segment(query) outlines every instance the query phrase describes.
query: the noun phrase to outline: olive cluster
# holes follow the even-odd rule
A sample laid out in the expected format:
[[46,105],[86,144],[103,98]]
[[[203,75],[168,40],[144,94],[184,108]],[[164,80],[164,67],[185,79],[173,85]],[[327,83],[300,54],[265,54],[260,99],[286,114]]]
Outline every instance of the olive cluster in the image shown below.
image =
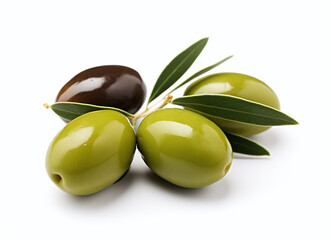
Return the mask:
[[[171,108],[165,108],[150,112],[144,118],[135,133],[132,121],[120,112],[111,110],[93,111],[82,115],[70,121],[63,119],[68,123],[50,144],[46,158],[46,169],[52,181],[65,192],[76,195],[88,195],[99,191],[111,185],[117,181],[128,171],[137,147],[148,167],[160,177],[175,185],[187,188],[198,188],[212,184],[224,177],[227,173],[232,163],[232,147],[223,131],[247,136],[256,134],[268,129],[268,127],[252,125],[229,120],[225,120],[202,114],[187,109]],[[122,66],[100,66],[83,71],[71,79],[59,92],[56,101],[61,102],[74,102],[119,108],[133,114],[139,110],[144,102],[146,95],[146,87],[138,72],[130,68]],[[192,95],[208,93],[217,94],[226,94],[246,99],[279,109],[279,101],[272,89],[259,80],[247,75],[235,73],[218,73],[201,78],[190,85],[186,90],[184,95]]]

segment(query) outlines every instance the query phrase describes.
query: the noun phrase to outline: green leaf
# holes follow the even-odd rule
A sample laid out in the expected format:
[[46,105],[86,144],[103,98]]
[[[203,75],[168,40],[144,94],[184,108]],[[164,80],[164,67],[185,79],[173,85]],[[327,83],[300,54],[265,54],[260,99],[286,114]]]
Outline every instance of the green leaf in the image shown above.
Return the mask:
[[254,141],[248,138],[238,135],[224,132],[226,135],[232,147],[233,152],[250,155],[262,156],[265,155],[270,155],[270,154],[265,148]]
[[271,126],[284,125],[288,125],[297,124],[296,120],[290,117],[276,109],[267,106],[256,102],[251,101],[241,98],[228,95],[218,94],[202,94],[200,95],[193,95],[177,98],[172,101],[173,104],[179,105],[203,114],[229,120],[251,124],[256,125]]
[[211,70],[219,65],[224,62],[233,57],[232,55],[230,56],[229,56],[216,63],[205,68],[197,72],[190,77],[184,81],[170,92],[169,93],[169,94],[176,90],[190,81],[203,74]]
[[209,38],[204,38],[195,43],[175,57],[166,67],[160,75],[155,84],[152,91],[149,99],[148,104],[156,98],[174,84],[188,69],[193,63],[199,55],[205,46]]
[[63,118],[67,120],[72,120],[79,116],[89,112],[100,110],[112,110],[117,111],[123,114],[127,117],[133,117],[133,115],[123,110],[117,108],[111,107],[98,106],[96,105],[87,104],[72,102],[57,102],[50,106],[53,111],[58,115]]

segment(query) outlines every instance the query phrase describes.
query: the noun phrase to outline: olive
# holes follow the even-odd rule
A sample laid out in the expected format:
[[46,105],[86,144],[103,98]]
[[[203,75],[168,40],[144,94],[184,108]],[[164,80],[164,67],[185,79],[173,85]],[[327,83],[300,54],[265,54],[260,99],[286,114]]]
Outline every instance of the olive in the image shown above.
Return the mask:
[[56,102],[75,102],[120,108],[130,113],[134,113],[138,111],[144,102],[146,95],[146,87],[138,72],[128,67],[116,65],[108,65],[104,66],[100,66],[88,69],[79,73],[63,86],[56,97]]
[[82,115],[68,123],[58,135],[54,138],[49,147],[46,158],[46,166],[47,172],[52,181],[60,188],[66,192],[75,195],[88,195],[99,191],[111,185],[121,178],[129,168],[132,161],[136,146],[136,140],[134,130],[126,117],[118,112],[110,110],[101,110],[92,112]]
[[197,188],[209,185],[223,178],[230,168],[232,161],[232,152],[231,145],[222,131],[216,124],[204,117],[191,111],[183,109],[174,109],[168,108],[153,112],[144,118],[137,130],[137,145],[144,161],[152,171],[162,178],[175,185],[187,188]]
[[[217,73],[202,78],[189,85],[183,95],[210,94],[223,94],[235,96],[256,102],[278,109],[280,109],[280,103],[274,91],[265,83],[253,77],[244,74],[236,73]],[[214,122],[226,132],[247,136],[258,134],[270,128],[270,127],[259,126],[250,124],[246,124],[228,120],[213,117],[205,115],[208,118]]]

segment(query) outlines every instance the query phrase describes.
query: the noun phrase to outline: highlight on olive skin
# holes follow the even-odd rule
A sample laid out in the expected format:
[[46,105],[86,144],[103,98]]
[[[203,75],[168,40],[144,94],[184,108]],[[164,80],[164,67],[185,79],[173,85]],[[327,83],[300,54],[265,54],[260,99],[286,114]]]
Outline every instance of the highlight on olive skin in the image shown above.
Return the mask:
[[138,72],[131,68],[125,66],[115,65],[107,65],[90,68],[79,73],[63,86],[56,97],[56,102],[75,102],[91,104],[102,106],[115,107],[126,111],[133,114],[139,110],[144,102],[146,97],[146,86]]
[[221,129],[216,126],[213,122],[198,114],[188,110],[167,108],[153,112],[146,117],[138,127],[137,134],[138,149],[142,155],[145,162],[152,171],[162,178],[175,185],[187,188],[198,188],[209,185],[216,182],[225,176],[231,166],[232,160],[232,151],[231,146]]
[[46,158],[46,166],[47,172],[50,178],[59,188],[68,193],[75,195],[89,195],[97,192],[111,185],[120,179],[128,170],[133,158],[136,146],[136,139],[134,131],[127,118],[123,115],[115,111],[107,110],[102,110],[85,114],[69,122],[63,129],[54,139],[49,147]]
[[[273,90],[265,83],[255,78],[248,75],[237,73],[217,73],[215,74],[209,75],[198,80],[189,85],[185,91],[184,95],[211,94],[225,94],[234,96],[261,103],[279,110],[280,108],[280,104],[277,96]],[[269,129],[269,127],[253,125],[227,120],[216,118],[211,116],[203,115],[215,123],[226,132],[237,134],[244,136],[256,135]]]

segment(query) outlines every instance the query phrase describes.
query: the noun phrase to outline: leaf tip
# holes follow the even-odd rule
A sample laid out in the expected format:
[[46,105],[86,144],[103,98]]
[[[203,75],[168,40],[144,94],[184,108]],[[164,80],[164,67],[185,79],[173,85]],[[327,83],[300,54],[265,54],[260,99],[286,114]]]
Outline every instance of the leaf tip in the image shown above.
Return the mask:
[[208,44],[207,43],[209,39],[209,37],[204,37],[206,38],[202,38],[200,41],[200,42],[204,42],[204,44]]
[[259,149],[259,151],[254,154],[251,155],[260,156],[271,156],[270,152],[264,147],[257,143],[257,144],[259,147],[258,151]]
[[295,118],[289,117],[289,123],[287,124],[292,125],[297,125],[300,123],[294,119]]
[[264,155],[267,156],[271,156],[270,152],[266,149],[264,149],[265,151]]

